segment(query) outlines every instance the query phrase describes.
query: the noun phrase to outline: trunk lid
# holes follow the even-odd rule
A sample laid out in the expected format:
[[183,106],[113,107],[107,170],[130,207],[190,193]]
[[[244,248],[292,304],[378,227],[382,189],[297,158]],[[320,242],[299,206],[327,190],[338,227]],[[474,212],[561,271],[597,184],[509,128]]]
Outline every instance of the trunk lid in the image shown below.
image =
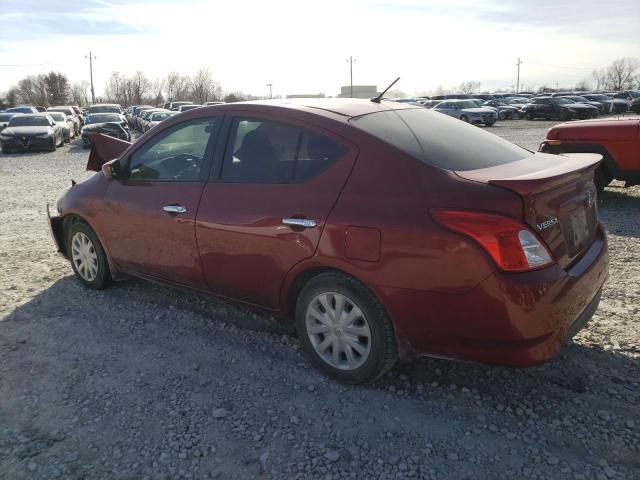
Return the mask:
[[470,180],[486,183],[510,190],[520,195],[523,201],[523,220],[545,243],[560,266],[566,268],[579,258],[594,240],[597,232],[598,221],[596,201],[596,190],[593,181],[594,171],[602,158],[599,154],[576,154],[552,155],[539,153],[519,161],[483,169],[455,172],[458,176]]

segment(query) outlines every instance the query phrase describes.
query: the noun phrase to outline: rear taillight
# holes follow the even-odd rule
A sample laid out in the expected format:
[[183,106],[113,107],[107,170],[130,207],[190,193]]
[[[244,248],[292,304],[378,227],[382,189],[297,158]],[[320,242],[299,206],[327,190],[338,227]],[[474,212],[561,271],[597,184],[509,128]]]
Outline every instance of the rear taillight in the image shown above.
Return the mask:
[[477,211],[432,209],[430,213],[432,217],[440,226],[465,235],[476,241],[489,253],[500,269],[507,271],[525,271],[540,268],[553,263],[553,259],[547,249],[534,233],[524,224],[514,219],[498,214]]

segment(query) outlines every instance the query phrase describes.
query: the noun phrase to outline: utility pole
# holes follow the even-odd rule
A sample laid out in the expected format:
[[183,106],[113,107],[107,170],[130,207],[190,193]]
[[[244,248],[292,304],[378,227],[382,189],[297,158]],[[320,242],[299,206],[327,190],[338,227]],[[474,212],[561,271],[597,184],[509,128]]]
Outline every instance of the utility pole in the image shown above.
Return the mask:
[[272,83],[268,83],[267,86],[269,87],[269,91],[270,93],[269,98],[271,99],[273,98],[272,93]]
[[[92,56],[92,54],[91,50],[90,50],[88,58],[89,58],[90,68],[90,74],[91,88],[92,104],[96,103],[95,102],[95,95],[93,77],[92,65],[92,61],[95,57]],[[86,55],[85,58],[87,58]]]
[[349,62],[350,66],[350,98],[353,98],[353,63],[355,60],[351,55],[347,61]]
[[522,63],[522,62],[519,56],[517,63],[517,81],[516,90],[517,91],[513,92],[517,94],[519,91],[519,87],[520,71],[520,67]]

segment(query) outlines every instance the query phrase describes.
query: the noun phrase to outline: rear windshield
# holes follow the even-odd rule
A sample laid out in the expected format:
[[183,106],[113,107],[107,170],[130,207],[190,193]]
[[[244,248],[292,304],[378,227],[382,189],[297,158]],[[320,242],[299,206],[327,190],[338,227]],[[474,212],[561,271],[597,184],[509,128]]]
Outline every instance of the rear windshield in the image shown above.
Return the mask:
[[49,126],[49,120],[44,116],[14,116],[9,122],[8,127],[26,126]]
[[120,113],[120,109],[118,107],[114,106],[91,106],[89,109],[89,113]]
[[91,114],[87,116],[86,123],[90,124],[93,123],[116,122],[121,122],[121,117],[117,114]]
[[532,152],[509,142],[480,128],[445,115],[422,108],[378,112],[351,118],[351,124],[408,153],[427,164],[449,170],[463,171],[490,167],[514,162],[530,156]]
[[0,122],[7,122],[16,114],[12,113],[6,114],[0,113]]

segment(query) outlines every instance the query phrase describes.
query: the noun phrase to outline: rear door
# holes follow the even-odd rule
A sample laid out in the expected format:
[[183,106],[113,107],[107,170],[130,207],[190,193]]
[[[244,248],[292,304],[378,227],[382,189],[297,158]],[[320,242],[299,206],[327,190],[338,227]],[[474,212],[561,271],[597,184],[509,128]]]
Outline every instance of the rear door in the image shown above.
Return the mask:
[[205,186],[196,221],[197,240],[200,251],[205,280],[210,289],[217,294],[272,308],[277,307],[281,285],[287,272],[297,263],[314,255],[328,215],[347,179],[357,155],[357,150],[352,144],[328,131],[291,119],[252,112],[228,119],[226,148],[221,153],[222,160],[211,181]]

